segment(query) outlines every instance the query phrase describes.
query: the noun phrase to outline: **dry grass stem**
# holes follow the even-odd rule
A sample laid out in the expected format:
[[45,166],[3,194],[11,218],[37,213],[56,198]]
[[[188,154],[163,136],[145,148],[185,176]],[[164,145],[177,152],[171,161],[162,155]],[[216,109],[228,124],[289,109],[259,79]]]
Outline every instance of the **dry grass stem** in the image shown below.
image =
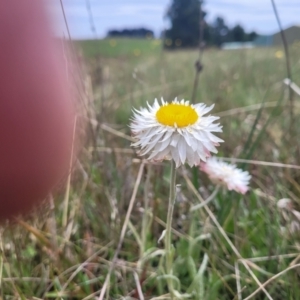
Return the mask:
[[129,141],[134,142],[134,139],[131,137],[119,131],[112,128],[105,124],[101,124],[100,127],[101,129],[113,134],[116,136],[120,137]]
[[115,148],[103,147],[99,147],[95,148],[90,146],[89,151],[94,151],[105,152],[110,154],[114,153],[131,154],[131,155],[135,153],[133,149],[125,148]]
[[292,254],[287,254],[277,255],[261,257],[247,258],[245,258],[245,260],[254,262],[258,262],[271,260],[275,259],[292,258],[299,255],[298,253],[290,253]]
[[68,215],[68,211],[70,192],[71,178],[72,172],[73,160],[75,144],[76,131],[77,117],[75,117],[73,131],[73,137],[71,153],[70,161],[70,165],[68,177],[67,182],[65,195],[64,202],[64,208],[63,212],[62,223],[63,227],[66,227],[67,223]]
[[289,164],[270,162],[254,160],[251,160],[235,158],[219,157],[222,160],[227,161],[233,163],[244,163],[258,165],[274,167],[283,168],[296,169],[300,169],[300,166],[298,165]]
[[238,300],[242,300],[242,292],[240,280],[240,273],[238,263],[236,260],[235,265],[235,273],[236,277],[237,293],[237,298]]
[[133,273],[137,289],[139,297],[139,300],[144,300],[144,296],[142,291],[142,287],[141,286],[139,277],[137,273],[135,272]]
[[274,280],[287,272],[293,269],[300,267],[300,264],[296,264],[298,265],[291,266],[282,271],[277,274],[273,276],[265,282],[260,287],[247,297],[243,300],[248,300],[252,298],[261,290],[267,285]]
[[285,78],[283,82],[288,86],[297,94],[300,96],[300,87],[289,79],[290,78]]
[[[277,101],[271,101],[273,102],[260,103],[251,105],[244,107],[242,107],[231,109],[217,113],[215,114],[221,117],[225,117],[229,116],[236,115],[243,113],[244,113],[251,111],[260,110],[263,104],[265,108],[271,108],[279,106]],[[284,105],[283,103],[282,106]]]
[[145,165],[143,161],[140,166],[137,178],[134,187],[132,195],[123,225],[118,244],[116,251],[113,258],[112,263],[109,269],[109,271],[106,277],[105,281],[101,290],[100,297],[99,295],[98,300],[103,300],[106,290],[108,286],[112,270],[113,270],[115,263],[117,259],[122,246],[125,235],[133,207],[135,201],[138,188],[140,184],[144,169]]

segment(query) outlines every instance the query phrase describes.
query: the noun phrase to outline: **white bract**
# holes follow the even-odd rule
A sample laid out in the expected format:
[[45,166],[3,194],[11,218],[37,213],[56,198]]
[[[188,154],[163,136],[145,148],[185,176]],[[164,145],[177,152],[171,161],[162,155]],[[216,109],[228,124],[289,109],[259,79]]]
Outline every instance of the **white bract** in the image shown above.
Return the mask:
[[166,102],[162,99],[160,105],[156,98],[152,107],[149,103],[147,108],[142,108],[139,110],[134,109],[134,115],[130,127],[134,138],[137,140],[132,146],[140,148],[139,155],[149,155],[148,160],[153,161],[161,161],[167,159],[173,159],[178,167],[186,162],[191,166],[195,165],[199,165],[201,160],[204,161],[210,156],[210,152],[216,153],[218,152],[216,148],[222,140],[211,132],[222,132],[222,127],[218,124],[213,123],[220,117],[212,116],[208,116],[204,117],[204,115],[213,109],[214,105],[207,107],[204,103],[194,104],[189,104],[189,101],[183,100],[179,101],[176,99],[170,103]]
[[202,163],[200,169],[206,173],[209,177],[212,182],[225,186],[229,190],[234,190],[237,192],[244,194],[248,191],[248,187],[251,177],[247,171],[244,171],[236,167],[235,165],[229,164],[217,159],[216,157],[211,157],[204,163]]

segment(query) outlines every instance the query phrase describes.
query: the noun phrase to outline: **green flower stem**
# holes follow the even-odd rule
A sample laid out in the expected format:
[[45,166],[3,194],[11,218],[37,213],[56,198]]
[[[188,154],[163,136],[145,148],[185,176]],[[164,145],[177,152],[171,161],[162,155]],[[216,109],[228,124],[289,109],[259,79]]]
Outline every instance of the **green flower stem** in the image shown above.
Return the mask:
[[141,235],[142,243],[142,247],[140,250],[140,257],[141,259],[143,255],[146,250],[147,236],[148,229],[151,222],[151,218],[149,217],[150,213],[149,206],[149,195],[150,185],[150,181],[152,174],[152,166],[148,164],[147,170],[147,174],[144,192],[144,211],[142,223],[142,231]]
[[[169,201],[167,219],[165,238],[166,264],[166,274],[171,276],[173,275],[172,266],[172,262],[173,258],[171,246],[171,236],[172,222],[174,207],[176,196],[176,172],[175,163],[172,159],[171,164],[170,186]],[[174,291],[173,284],[173,280],[174,279],[171,278],[167,279],[168,287],[168,288],[171,295],[171,299],[173,299]]]

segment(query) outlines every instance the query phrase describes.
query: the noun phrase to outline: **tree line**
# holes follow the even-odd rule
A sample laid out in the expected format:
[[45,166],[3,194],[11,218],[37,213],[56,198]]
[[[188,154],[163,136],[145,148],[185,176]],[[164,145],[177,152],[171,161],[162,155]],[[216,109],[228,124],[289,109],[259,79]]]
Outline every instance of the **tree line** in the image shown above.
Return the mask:
[[[169,20],[171,25],[169,29],[165,30],[162,34],[162,36],[165,40],[165,48],[191,47],[195,47],[199,45],[199,39],[202,35],[202,41],[207,46],[215,46],[219,47],[226,42],[242,42],[253,41],[258,35],[253,31],[248,34],[240,24],[230,28],[222,17],[216,17],[214,21],[210,23],[206,21],[207,13],[199,8],[202,3],[203,5],[203,0],[172,0],[172,2],[168,9],[165,17]],[[152,30],[145,28],[138,28],[134,29],[110,30],[107,34],[108,37],[120,37],[143,38],[153,38],[154,34]]]
[[199,37],[202,36],[202,40],[206,45],[219,47],[226,42],[243,42],[252,41],[259,35],[253,31],[248,34],[241,25],[237,25],[231,28],[227,25],[222,17],[218,17],[211,23],[207,22],[206,19],[207,13],[199,8],[203,1],[199,0],[173,0],[167,12],[166,17],[170,20],[171,27],[164,32],[165,43],[165,47],[169,48],[182,47],[194,47],[199,45]]
[[154,37],[154,33],[152,30],[145,28],[135,28],[137,29],[132,29],[114,30],[109,30],[107,34],[107,37],[123,37],[142,38],[152,38]]

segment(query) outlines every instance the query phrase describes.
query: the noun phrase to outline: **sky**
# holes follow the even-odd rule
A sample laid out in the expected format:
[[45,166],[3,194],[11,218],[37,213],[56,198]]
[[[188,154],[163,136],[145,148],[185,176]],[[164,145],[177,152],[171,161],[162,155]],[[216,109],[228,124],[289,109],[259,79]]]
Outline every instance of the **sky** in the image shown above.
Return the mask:
[[[170,4],[172,0],[45,0],[48,10],[53,21],[53,28],[55,33],[60,36],[67,36],[67,32],[64,20],[60,1],[62,1],[65,13],[71,36],[74,39],[86,39],[101,38],[105,37],[108,30],[115,29],[145,27],[153,30],[158,37],[160,32],[169,26],[168,22],[164,17],[167,8]],[[210,21],[214,20],[217,16],[222,16],[230,27],[240,23],[248,32],[254,30],[261,34],[271,34],[278,31],[278,25],[275,18],[272,7],[271,0],[205,0],[203,8],[208,14],[206,19]],[[293,25],[300,25],[300,0],[275,0],[283,27],[287,27]],[[95,26],[95,31],[91,31],[91,15]]]

